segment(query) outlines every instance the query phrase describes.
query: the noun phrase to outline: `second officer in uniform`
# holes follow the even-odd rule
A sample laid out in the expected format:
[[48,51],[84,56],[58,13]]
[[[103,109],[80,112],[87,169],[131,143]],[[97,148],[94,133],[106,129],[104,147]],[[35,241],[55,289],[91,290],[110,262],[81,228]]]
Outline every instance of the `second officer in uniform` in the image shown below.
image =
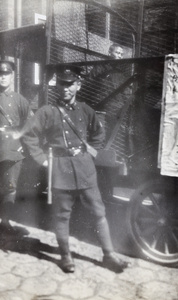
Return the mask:
[[13,204],[14,205],[16,197],[16,193],[18,182],[19,177],[24,157],[23,153],[21,152],[22,148],[21,140],[18,136],[19,132],[24,125],[26,121],[30,117],[32,113],[30,110],[28,101],[21,95],[11,90],[11,86],[13,78],[14,64],[13,62],[6,60],[0,60],[0,176],[1,180],[0,185],[0,205],[1,215],[2,221],[0,226],[0,230],[6,233],[14,233],[14,229],[11,225],[9,221],[9,213],[14,210]]

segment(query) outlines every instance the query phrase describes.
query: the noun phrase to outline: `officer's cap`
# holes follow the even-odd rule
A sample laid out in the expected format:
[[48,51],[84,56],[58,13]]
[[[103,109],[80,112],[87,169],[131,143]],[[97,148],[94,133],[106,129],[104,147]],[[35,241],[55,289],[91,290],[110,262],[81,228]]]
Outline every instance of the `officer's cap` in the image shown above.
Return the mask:
[[4,60],[0,60],[0,72],[3,73],[12,73],[12,72],[14,69],[14,63],[10,61]]
[[57,77],[57,81],[62,82],[72,83],[73,82],[80,78],[81,72],[82,72],[82,68],[78,66],[74,65],[67,64],[63,65],[61,64],[57,64],[55,65],[47,65],[46,67],[47,73],[51,73],[51,75],[55,73]]

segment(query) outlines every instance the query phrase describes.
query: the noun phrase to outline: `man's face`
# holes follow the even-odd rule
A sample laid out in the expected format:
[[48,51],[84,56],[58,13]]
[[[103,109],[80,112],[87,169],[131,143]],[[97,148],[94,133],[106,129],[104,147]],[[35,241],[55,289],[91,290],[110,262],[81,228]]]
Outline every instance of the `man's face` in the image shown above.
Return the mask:
[[112,55],[110,56],[114,59],[122,59],[123,57],[123,49],[119,47],[114,49],[113,50],[110,55]]
[[12,77],[12,73],[10,73],[0,72],[0,87],[4,89],[6,89],[10,86]]
[[56,85],[60,95],[62,98],[62,100],[68,103],[73,103],[75,100],[76,95],[77,91],[79,91],[81,86],[81,82],[77,80],[71,83],[59,81],[57,79],[57,85]]

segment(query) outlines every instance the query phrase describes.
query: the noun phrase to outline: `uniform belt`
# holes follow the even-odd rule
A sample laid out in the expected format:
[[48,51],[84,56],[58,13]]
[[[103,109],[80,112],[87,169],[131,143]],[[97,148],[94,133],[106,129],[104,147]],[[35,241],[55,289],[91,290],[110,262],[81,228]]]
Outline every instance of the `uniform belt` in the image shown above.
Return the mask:
[[85,149],[84,147],[71,147],[73,148],[63,149],[53,148],[53,155],[57,157],[61,157],[74,156],[81,154],[87,151]]

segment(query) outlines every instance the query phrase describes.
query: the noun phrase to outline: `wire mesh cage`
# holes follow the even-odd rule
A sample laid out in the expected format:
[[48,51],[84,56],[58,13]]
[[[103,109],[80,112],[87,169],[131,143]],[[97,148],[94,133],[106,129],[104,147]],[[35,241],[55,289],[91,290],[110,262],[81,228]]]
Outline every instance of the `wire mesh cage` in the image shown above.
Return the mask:
[[[95,64],[90,73],[85,79],[79,95],[80,100],[86,102],[96,110],[103,111],[106,113],[105,118],[105,124],[106,138],[105,145],[115,150],[118,157],[122,157],[127,158],[141,152],[148,147],[153,146],[157,149],[159,138],[160,110],[161,106],[163,71],[164,61],[162,57],[159,59],[153,59],[148,62],[147,60],[134,60],[107,61],[99,63],[96,68]],[[96,74],[98,68],[100,72]]]
[[165,55],[169,53],[176,53],[178,44],[178,26],[177,22],[178,8],[176,4],[176,0],[157,0],[156,3],[152,0],[141,0],[143,1],[134,0],[86,1],[53,0],[52,5],[51,48],[49,61],[53,63],[57,61],[67,62],[71,61],[86,61],[107,58],[109,46],[114,42],[124,48],[124,58],[135,56],[152,56]]
[[125,41],[124,45],[126,56],[128,57],[132,56],[133,44],[133,37],[132,35],[133,29],[123,17],[123,19],[116,13],[108,7],[104,6],[101,4],[97,4],[91,1],[62,1],[58,0],[53,2],[52,13],[51,38],[50,61],[51,63],[60,62],[87,61],[107,58],[108,54],[108,50],[111,43],[119,41],[119,31],[121,36],[123,29],[124,31]]

